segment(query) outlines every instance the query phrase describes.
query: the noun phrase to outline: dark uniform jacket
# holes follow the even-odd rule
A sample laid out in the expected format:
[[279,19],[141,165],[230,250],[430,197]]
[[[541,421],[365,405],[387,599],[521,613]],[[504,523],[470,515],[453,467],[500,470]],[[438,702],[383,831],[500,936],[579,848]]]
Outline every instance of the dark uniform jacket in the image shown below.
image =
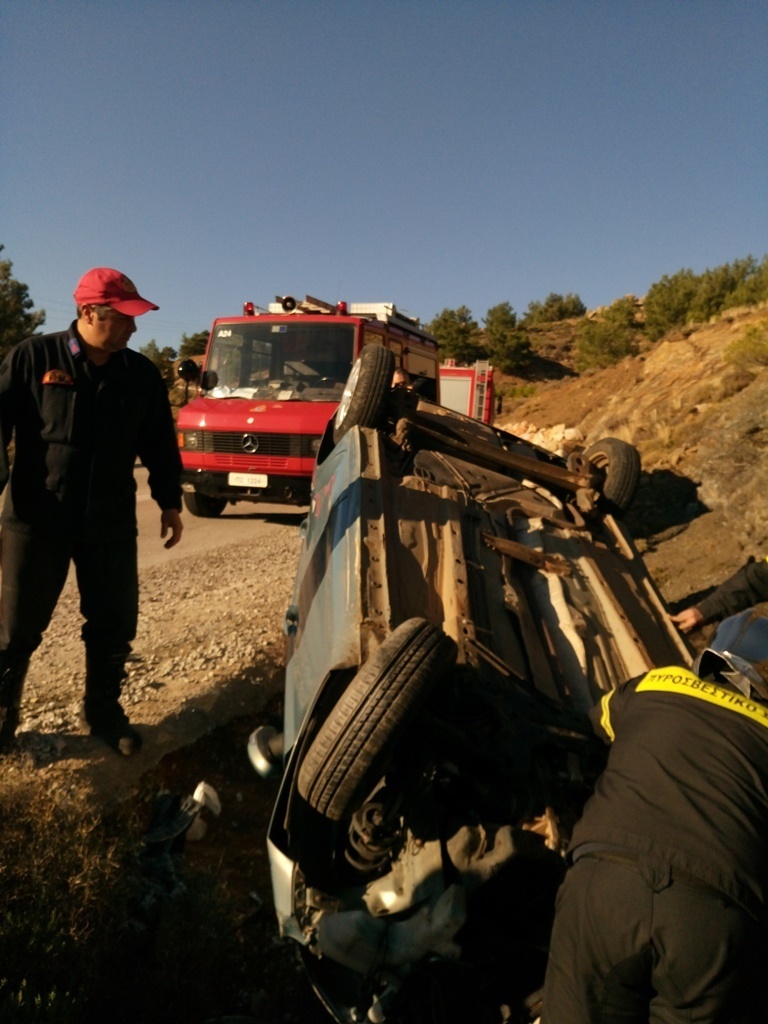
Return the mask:
[[706,621],[719,620],[747,609],[754,605],[768,600],[768,559],[757,561],[751,560],[743,566],[712,593],[696,606]]
[[[73,323],[66,332],[28,338],[11,349],[0,367],[0,491],[8,485],[2,517],[4,528],[93,540],[120,532],[136,535],[134,466],[137,456],[148,470],[151,495],[162,509],[181,508],[180,459],[166,386],[155,366],[145,356],[128,349],[112,355],[103,367],[96,367],[87,358]],[[13,433],[15,441],[14,465],[10,471],[7,450]]]
[[614,846],[646,857],[651,864],[670,866],[714,888],[756,916],[762,916],[768,887],[768,707],[726,686],[702,680],[683,667],[658,668],[606,695],[591,713],[596,731],[612,744],[607,764],[574,830],[570,850],[572,854],[583,844]]

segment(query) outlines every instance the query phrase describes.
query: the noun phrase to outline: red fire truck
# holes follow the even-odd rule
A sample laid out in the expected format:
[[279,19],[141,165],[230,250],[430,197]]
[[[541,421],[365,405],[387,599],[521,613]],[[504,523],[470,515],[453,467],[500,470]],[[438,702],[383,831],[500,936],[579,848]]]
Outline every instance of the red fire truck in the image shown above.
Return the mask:
[[492,425],[496,408],[493,368],[486,360],[479,360],[469,366],[457,366],[454,359],[447,359],[439,366],[440,394],[441,405],[488,424]]
[[228,504],[244,501],[307,504],[316,452],[322,435],[341,398],[351,367],[365,344],[383,345],[394,351],[396,367],[404,369],[423,397],[439,402],[438,355],[437,340],[421,328],[419,321],[398,311],[393,303],[329,303],[307,296],[302,302],[285,295],[263,311],[250,302],[244,304],[243,315],[215,319],[202,368],[193,360],[185,360],[178,369],[183,380],[197,384],[197,396],[179,411],[177,426],[183,469],[182,483],[186,508],[197,517],[219,516]]

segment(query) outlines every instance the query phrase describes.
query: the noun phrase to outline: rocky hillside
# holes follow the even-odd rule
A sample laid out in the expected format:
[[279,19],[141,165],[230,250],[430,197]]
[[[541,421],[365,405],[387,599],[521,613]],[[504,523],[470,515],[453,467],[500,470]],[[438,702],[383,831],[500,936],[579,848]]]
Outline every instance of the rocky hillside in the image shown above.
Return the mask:
[[768,304],[763,306],[732,310],[713,323],[690,326],[663,339],[641,354],[607,369],[538,384],[534,397],[506,403],[497,425],[553,448],[566,448],[580,438],[587,444],[605,436],[615,436],[636,444],[641,454],[644,477],[628,521],[667,600],[675,605],[721,581],[751,556],[768,555],[768,456]]

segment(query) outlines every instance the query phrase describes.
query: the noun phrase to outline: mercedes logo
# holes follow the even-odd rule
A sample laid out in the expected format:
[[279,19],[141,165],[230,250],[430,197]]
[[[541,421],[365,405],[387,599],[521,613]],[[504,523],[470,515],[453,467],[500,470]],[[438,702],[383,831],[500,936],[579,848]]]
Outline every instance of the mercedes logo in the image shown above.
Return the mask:
[[253,434],[244,434],[241,443],[244,451],[249,454],[255,454],[259,446],[259,441],[257,436]]

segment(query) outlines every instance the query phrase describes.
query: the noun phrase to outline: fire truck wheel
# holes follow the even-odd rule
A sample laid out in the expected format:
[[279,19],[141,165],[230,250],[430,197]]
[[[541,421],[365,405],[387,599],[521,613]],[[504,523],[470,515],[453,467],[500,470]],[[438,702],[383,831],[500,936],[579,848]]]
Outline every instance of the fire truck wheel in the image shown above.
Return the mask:
[[199,492],[183,492],[183,500],[186,508],[193,516],[205,518],[214,518],[220,516],[227,504],[226,499],[215,498],[204,495]]
[[641,466],[639,453],[634,446],[617,438],[607,437],[595,443],[586,450],[585,457],[599,469],[604,472],[604,482],[602,488],[604,503],[613,514],[619,515],[627,511],[633,500],[640,478]]
[[362,350],[351,371],[334,419],[333,438],[335,444],[354,426],[378,428],[383,420],[395,366],[394,355],[390,350],[378,345],[367,345]]

